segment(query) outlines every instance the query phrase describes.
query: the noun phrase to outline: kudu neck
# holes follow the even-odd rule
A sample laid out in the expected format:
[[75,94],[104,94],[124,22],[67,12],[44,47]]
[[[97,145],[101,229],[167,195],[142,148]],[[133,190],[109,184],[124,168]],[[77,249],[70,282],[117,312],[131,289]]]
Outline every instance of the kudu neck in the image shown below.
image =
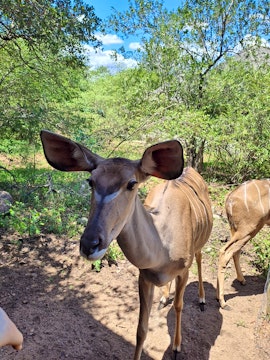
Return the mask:
[[138,196],[137,195],[135,202],[134,210],[117,239],[118,243],[128,260],[134,265],[140,269],[145,269],[154,268],[160,265],[167,256],[163,254],[164,250],[159,234],[155,226],[151,215],[147,212]]

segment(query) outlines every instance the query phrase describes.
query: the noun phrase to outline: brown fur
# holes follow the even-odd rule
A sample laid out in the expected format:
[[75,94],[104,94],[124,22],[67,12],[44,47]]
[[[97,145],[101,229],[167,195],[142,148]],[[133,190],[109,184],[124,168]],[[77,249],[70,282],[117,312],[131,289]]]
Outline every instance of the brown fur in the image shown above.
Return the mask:
[[222,308],[226,307],[226,303],[224,297],[224,276],[227,264],[232,257],[233,257],[237,275],[237,279],[244,285],[245,281],[240,265],[239,259],[241,250],[244,245],[260,231],[262,227],[266,224],[270,225],[270,180],[266,179],[267,180],[252,180],[244,183],[229,194],[226,199],[225,207],[230,227],[230,240],[221,248],[219,256],[217,291],[217,298],[219,301]]

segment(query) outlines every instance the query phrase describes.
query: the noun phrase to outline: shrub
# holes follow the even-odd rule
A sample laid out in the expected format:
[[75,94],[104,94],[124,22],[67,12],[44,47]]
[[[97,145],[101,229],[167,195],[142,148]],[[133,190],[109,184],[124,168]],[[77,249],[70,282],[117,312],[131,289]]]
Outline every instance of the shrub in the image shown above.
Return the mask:
[[254,261],[255,266],[259,269],[260,273],[261,271],[266,278],[268,271],[270,267],[270,235],[269,230],[267,234],[267,229],[262,229],[260,233],[256,235],[256,236],[253,240],[252,238],[252,243],[253,243],[256,256],[256,258]]

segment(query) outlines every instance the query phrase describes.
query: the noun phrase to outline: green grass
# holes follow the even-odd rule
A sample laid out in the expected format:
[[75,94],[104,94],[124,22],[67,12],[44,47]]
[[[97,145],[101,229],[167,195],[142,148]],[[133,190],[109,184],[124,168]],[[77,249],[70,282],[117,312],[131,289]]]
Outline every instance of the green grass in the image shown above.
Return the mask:
[[56,171],[37,169],[18,169],[12,170],[12,174],[17,181],[10,181],[8,172],[0,179],[0,188],[10,193],[15,200],[10,211],[10,216],[0,216],[0,225],[8,231],[16,231],[21,235],[31,236],[42,233],[66,234],[72,236],[78,233],[83,229],[79,219],[88,215],[90,198],[90,192],[86,182],[87,174],[74,173],[63,173]]

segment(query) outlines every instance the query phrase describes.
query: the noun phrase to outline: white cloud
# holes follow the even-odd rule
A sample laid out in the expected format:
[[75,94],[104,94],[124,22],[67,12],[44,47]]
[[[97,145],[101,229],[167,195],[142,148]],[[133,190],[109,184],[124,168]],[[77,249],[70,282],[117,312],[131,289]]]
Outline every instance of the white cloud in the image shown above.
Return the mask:
[[131,42],[129,45],[129,49],[134,50],[142,49],[142,45],[138,42]]
[[81,15],[77,17],[77,19],[81,24],[85,18],[85,15]]
[[94,36],[98,39],[98,40],[102,42],[103,45],[121,44],[125,43],[124,42],[123,40],[116,35],[114,34],[108,34],[104,35],[100,33],[99,33]]
[[94,49],[93,47],[86,45],[85,48],[85,53],[87,58],[87,62],[91,68],[96,69],[102,66],[106,67],[113,73],[123,69],[132,68],[136,67],[137,63],[136,60],[130,58],[126,59],[123,55],[119,54],[112,50],[103,51],[99,49]]
[[244,38],[241,44],[239,43],[234,49],[234,53],[238,53],[242,51],[245,48],[251,48],[257,45],[258,46],[259,44],[261,48],[262,47],[270,48],[270,44],[267,40],[263,38],[259,38],[251,35],[252,34],[247,34]]

